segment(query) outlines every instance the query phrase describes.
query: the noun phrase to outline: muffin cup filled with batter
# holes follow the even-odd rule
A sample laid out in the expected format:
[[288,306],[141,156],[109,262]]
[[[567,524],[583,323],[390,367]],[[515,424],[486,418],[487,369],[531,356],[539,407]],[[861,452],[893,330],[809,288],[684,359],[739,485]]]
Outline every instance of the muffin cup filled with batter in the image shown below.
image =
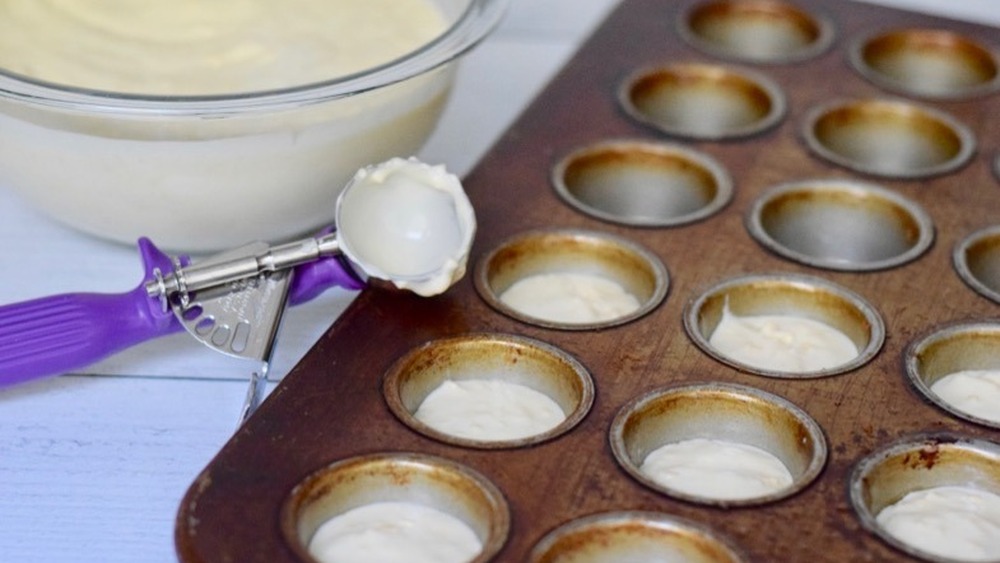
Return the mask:
[[821,14],[811,13],[782,0],[709,0],[695,5],[679,17],[677,28],[680,36],[693,46],[709,54],[731,59],[770,64],[789,63],[813,58],[826,51],[835,39],[834,27],[828,18]]
[[849,48],[849,59],[854,69],[877,86],[903,94],[932,99],[961,99],[995,92],[1000,86],[1000,64],[995,53],[974,39],[946,29],[916,28],[901,28],[869,34],[856,40]]
[[762,132],[776,126],[784,117],[787,111],[785,95],[777,84],[762,74],[748,70],[713,64],[699,63],[675,63],[637,70],[623,82],[618,92],[619,104],[629,116],[668,135],[695,140],[725,140],[742,138]]
[[730,279],[718,283],[687,303],[684,314],[685,330],[694,343],[713,358],[743,371],[769,377],[786,378],[815,378],[843,373],[860,367],[873,358],[881,348],[885,337],[884,322],[876,309],[859,295],[824,279],[796,274],[760,274]]
[[317,563],[384,560],[393,556],[392,550],[405,550],[407,560],[441,563],[484,562],[489,560],[504,546],[510,527],[509,508],[501,492],[482,475],[463,465],[442,458],[416,453],[381,453],[350,458],[335,462],[309,475],[292,490],[283,504],[280,519],[282,532],[289,546],[301,560]]
[[808,111],[803,124],[802,133],[806,146],[820,158],[853,171],[880,177],[906,179],[925,178],[952,172],[965,165],[975,153],[975,136],[971,130],[948,114],[931,107],[901,100],[873,98],[825,103]]
[[480,259],[476,267],[474,282],[479,295],[493,308],[510,317],[529,324],[564,330],[587,330],[613,327],[635,320],[649,313],[665,299],[670,284],[667,269],[657,256],[635,243],[613,235],[585,230],[536,230],[517,235],[505,241]]
[[850,500],[863,526],[888,544],[913,557],[939,562],[1000,560],[1000,444],[985,440],[949,435],[915,435],[898,441],[870,454],[856,465],[850,477],[849,488]]
[[593,402],[594,388],[590,374],[582,364],[561,350],[537,340],[505,334],[472,334],[432,341],[407,353],[391,367],[383,381],[383,394],[392,413],[413,430],[442,442],[479,449],[496,449],[521,447],[549,440],[568,432],[586,416]]
[[529,563],[599,563],[613,561],[682,561],[688,563],[739,563],[746,560],[742,554],[716,532],[705,526],[675,516],[649,511],[623,511],[599,513],[569,521],[546,534],[534,547],[529,558]]
[[751,387],[721,382],[665,387],[639,396],[621,408],[612,422],[610,440],[613,453],[620,466],[633,478],[649,488],[672,497],[695,503],[727,507],[760,505],[788,497],[808,486],[819,474],[826,462],[827,444],[821,428],[807,413],[783,398]]
[[714,159],[703,153],[681,145],[638,140],[618,139],[583,147],[562,158],[552,170],[552,184],[562,200],[583,213],[610,222],[627,225],[653,227],[673,227],[702,220],[718,212],[730,202],[733,192],[732,180],[723,167]]
[[957,244],[953,252],[953,265],[959,276],[966,284],[979,294],[996,303],[1000,303],[1000,226],[991,226],[977,231],[967,236]]
[[905,354],[906,375],[913,386],[928,400],[948,413],[965,420],[989,427],[1000,428],[1000,322],[991,320],[957,324],[941,327],[911,343]]
[[746,217],[746,226],[751,235],[764,247],[788,259],[818,268],[847,271],[870,271],[890,268],[915,260],[930,247],[934,239],[934,229],[930,216],[919,205],[883,187],[856,181],[833,179],[810,179],[778,185],[768,190],[755,201]]

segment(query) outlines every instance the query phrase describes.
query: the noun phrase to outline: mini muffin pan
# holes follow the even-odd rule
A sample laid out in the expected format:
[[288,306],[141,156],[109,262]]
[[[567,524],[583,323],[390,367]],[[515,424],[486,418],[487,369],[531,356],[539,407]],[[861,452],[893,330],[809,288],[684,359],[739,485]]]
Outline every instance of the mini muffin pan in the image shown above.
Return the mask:
[[[614,561],[660,549],[702,561],[893,561],[936,560],[889,538],[872,520],[879,509],[912,488],[969,479],[996,491],[1000,429],[942,404],[928,388],[950,369],[999,365],[1000,272],[1000,93],[995,86],[997,29],[843,0],[624,0],[464,181],[479,222],[468,274],[446,293],[429,299],[381,286],[365,289],[193,482],[179,508],[175,537],[180,561],[309,562],[304,547],[322,520],[372,498],[418,501],[466,520],[487,546],[484,561]],[[412,411],[431,388],[459,368],[465,375],[511,379],[548,394],[566,412],[567,422],[550,433],[510,443],[486,444],[437,434],[412,421]],[[751,502],[706,502],[649,485],[633,468],[640,452],[671,440],[714,435],[760,447],[782,460],[797,479],[791,489]],[[737,314],[799,314],[838,327],[860,350],[855,362],[814,373],[773,373],[728,361],[706,344],[726,304]],[[498,296],[520,277],[558,270],[606,277],[636,296],[640,309],[611,321],[580,325],[540,321],[506,308]]]

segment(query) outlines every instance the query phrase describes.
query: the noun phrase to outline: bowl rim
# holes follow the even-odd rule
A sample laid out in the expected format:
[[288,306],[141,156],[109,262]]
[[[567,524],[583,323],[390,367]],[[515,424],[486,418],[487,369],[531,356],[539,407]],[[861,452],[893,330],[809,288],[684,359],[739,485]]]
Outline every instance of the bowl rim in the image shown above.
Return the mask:
[[402,56],[377,66],[358,72],[323,81],[276,89],[208,95],[155,95],[124,93],[70,86],[32,78],[0,69],[0,98],[33,106],[102,114],[112,114],[201,117],[265,112],[316,104],[363,93],[394,84],[437,69],[461,56],[483,40],[499,22],[510,0],[471,0],[449,28],[428,43]]

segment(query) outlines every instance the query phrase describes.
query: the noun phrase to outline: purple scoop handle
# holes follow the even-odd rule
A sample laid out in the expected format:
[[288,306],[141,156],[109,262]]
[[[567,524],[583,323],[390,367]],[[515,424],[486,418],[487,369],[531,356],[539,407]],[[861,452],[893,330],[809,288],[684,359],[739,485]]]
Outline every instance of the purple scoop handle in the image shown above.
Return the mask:
[[170,317],[161,317],[155,310],[155,305],[142,287],[128,293],[117,295],[86,293],[76,293],[51,296],[0,308],[0,386],[7,386],[47,375],[63,373],[92,363],[138,343],[182,329],[181,323]]
[[[120,294],[74,293],[51,296],[0,307],[0,388],[46,376],[59,374],[86,366],[141,342],[183,330],[182,326],[171,311],[163,311],[159,299],[148,296],[144,285],[155,278],[154,271],[172,272],[171,259],[143,237],[138,244],[145,271],[144,279],[134,290]],[[296,267],[289,295],[289,304],[298,304],[314,298],[333,285],[358,290],[365,284],[340,256],[322,258]]]

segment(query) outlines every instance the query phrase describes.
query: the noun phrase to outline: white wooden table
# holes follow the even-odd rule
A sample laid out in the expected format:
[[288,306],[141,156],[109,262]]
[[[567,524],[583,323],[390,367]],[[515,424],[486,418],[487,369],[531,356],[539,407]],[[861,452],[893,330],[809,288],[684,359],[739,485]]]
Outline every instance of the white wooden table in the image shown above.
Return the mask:
[[[0,562],[164,562],[176,560],[172,537],[175,512],[186,488],[233,432],[246,389],[249,365],[207,350],[182,333],[134,348],[77,374],[70,374],[0,391]],[[420,155],[425,161],[442,163],[463,176],[618,0],[514,0],[503,25],[463,61],[454,95],[439,128]],[[142,276],[136,249],[94,240],[54,223],[0,189],[0,304],[71,291],[120,292],[135,286]],[[333,289],[315,301],[290,310],[286,316],[272,373],[279,378],[288,371],[352,300],[351,293]],[[1000,7],[995,0],[865,0],[1000,26]]]

